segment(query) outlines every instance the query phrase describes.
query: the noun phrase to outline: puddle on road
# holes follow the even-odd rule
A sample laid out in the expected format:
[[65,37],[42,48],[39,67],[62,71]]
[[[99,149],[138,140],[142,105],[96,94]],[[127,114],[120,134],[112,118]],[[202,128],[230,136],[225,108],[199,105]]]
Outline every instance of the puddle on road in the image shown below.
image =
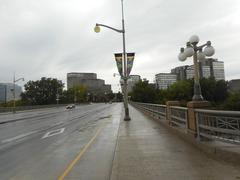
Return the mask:
[[102,119],[106,119],[112,117],[112,115],[107,115],[109,116],[104,116],[99,118],[98,120]]
[[108,119],[112,117],[112,115],[107,115],[109,116],[103,116],[89,122],[83,125],[81,125],[81,127],[76,128],[77,131],[81,133],[82,132],[90,130],[95,127],[96,127],[97,123],[97,121],[104,119]]

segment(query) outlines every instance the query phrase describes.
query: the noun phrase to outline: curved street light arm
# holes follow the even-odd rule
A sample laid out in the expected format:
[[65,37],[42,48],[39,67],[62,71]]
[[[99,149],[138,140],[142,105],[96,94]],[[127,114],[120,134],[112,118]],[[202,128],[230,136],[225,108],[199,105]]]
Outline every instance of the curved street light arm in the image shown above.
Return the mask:
[[206,41],[208,42],[202,45],[197,47],[197,50],[203,49],[203,47],[210,45],[211,45],[211,41]]
[[13,81],[16,82],[22,80],[24,81],[24,78],[20,78],[16,80]]
[[120,30],[106,25],[102,24],[100,24],[96,23],[96,26],[100,26],[108,28],[115,31],[119,33],[124,33],[124,30]]

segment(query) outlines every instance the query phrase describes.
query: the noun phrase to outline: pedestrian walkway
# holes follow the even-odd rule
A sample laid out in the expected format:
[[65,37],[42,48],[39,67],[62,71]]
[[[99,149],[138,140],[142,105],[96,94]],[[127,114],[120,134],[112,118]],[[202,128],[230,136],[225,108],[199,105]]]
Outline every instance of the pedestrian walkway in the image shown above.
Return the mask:
[[240,179],[240,166],[233,165],[223,161],[217,160],[210,156],[205,154],[195,147],[189,144],[176,136],[176,134],[172,134],[170,131],[155,120],[149,118],[134,108],[130,106],[131,121],[124,122],[126,121],[121,120],[114,159],[112,169],[111,180],[235,180]]

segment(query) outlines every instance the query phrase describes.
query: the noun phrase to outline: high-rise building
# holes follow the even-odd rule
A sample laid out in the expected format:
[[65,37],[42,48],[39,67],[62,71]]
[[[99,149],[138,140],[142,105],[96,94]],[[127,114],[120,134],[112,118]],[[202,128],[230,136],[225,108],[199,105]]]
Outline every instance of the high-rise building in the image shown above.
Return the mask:
[[228,89],[231,91],[240,91],[240,79],[232,79],[234,80],[230,80],[228,84]]
[[[206,78],[213,77],[217,80],[223,80],[225,79],[224,68],[224,62],[220,61],[219,61],[216,59],[208,58],[198,63],[199,71],[199,78]],[[194,66],[192,65],[188,66],[180,66],[173,69],[171,71],[172,74],[176,74],[177,76],[177,80],[183,80],[190,79],[194,78]]]
[[177,76],[177,81],[179,81],[187,79],[187,76],[186,71],[189,66],[187,65],[185,66],[180,66],[173,69],[171,69],[171,73],[174,74],[178,75]]
[[192,64],[190,67],[189,65],[186,69],[186,79],[190,79],[194,78],[194,67]]
[[225,80],[224,64],[224,62],[220,61],[216,60],[218,59],[208,58],[204,59],[206,60],[201,61],[200,66],[209,66],[210,68],[210,76],[215,78],[217,80]]
[[97,74],[95,73],[81,73],[73,72],[67,74],[67,89],[71,88],[78,85],[82,85],[87,87],[88,92],[96,94],[101,93],[111,93],[112,91],[111,89],[111,85],[106,85],[104,80],[100,79],[97,79]]
[[216,62],[212,62],[212,76],[215,77],[216,80],[225,80],[224,64],[224,62],[218,61],[214,61]]
[[160,73],[155,75],[156,85],[158,89],[166,89],[171,85],[177,81],[177,76],[176,74],[168,73]]
[[[14,84],[12,83],[0,83],[0,102],[4,102],[5,103],[9,101],[13,100],[13,94]],[[18,100],[22,98],[20,96],[22,92],[22,87],[15,84],[15,100]]]
[[199,68],[199,77],[202,78],[207,78],[211,77],[211,75],[210,66],[206,65],[200,65]]
[[139,82],[141,79],[142,78],[138,75],[130,75],[127,84],[128,82],[128,93],[132,91],[135,84]]

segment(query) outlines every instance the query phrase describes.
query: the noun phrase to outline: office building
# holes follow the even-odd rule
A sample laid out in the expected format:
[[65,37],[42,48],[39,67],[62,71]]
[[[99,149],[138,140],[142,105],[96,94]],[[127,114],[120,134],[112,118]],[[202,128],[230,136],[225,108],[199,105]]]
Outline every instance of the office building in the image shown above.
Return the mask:
[[[217,80],[224,80],[225,78],[224,66],[224,62],[220,61],[219,61],[216,59],[208,58],[198,63],[199,71],[199,78],[206,78],[213,77]],[[188,65],[184,66],[180,66],[173,69],[171,71],[172,74],[176,74],[177,75],[177,79],[178,81],[183,80],[190,79],[194,78],[194,66],[192,65],[188,66]]]
[[189,65],[186,69],[186,79],[190,79],[194,78],[194,67],[192,64],[190,67]]
[[203,66],[209,66],[210,68],[210,76],[215,78],[217,80],[225,80],[224,64],[224,62],[220,61],[216,60],[218,59],[209,58],[204,59],[206,60],[201,61],[200,65]]
[[211,77],[211,73],[210,66],[206,65],[203,65],[199,64],[199,77],[202,78],[207,78]]
[[111,87],[111,85],[106,85],[104,80],[100,79],[97,79],[97,74],[95,73],[81,73],[73,72],[67,74],[67,89],[69,89],[75,86],[82,85],[86,87],[88,92],[95,94],[111,93],[112,92]]
[[230,80],[228,84],[228,89],[231,91],[240,91],[240,79],[232,79],[234,80]]
[[171,85],[177,81],[177,76],[176,74],[168,73],[160,73],[155,75],[156,85],[158,89],[166,89]]
[[127,84],[128,82],[128,93],[132,91],[134,86],[135,86],[135,84],[139,82],[141,79],[142,78],[138,75],[130,75]]
[[[12,83],[0,83],[0,102],[1,102],[5,103],[13,100],[13,94],[14,84]],[[22,87],[15,84],[15,100],[19,100],[21,99]]]
[[171,73],[174,74],[178,75],[177,76],[177,81],[186,80],[187,78],[187,76],[186,71],[189,66],[187,65],[185,66],[180,66],[173,69],[171,69]]

